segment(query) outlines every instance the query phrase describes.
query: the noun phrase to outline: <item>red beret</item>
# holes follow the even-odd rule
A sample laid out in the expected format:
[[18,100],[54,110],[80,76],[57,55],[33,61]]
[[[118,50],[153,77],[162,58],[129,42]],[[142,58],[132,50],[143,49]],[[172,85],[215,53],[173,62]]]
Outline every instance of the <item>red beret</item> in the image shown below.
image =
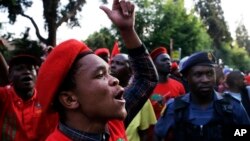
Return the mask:
[[178,65],[177,62],[172,62],[171,70],[173,71],[178,69]]
[[83,43],[83,42],[72,39],[65,41],[60,44],[53,49],[50,53],[47,58],[41,66],[39,70],[39,73],[37,79],[36,86],[37,90],[38,98],[43,110],[47,111],[51,104],[56,93],[62,82],[65,78],[75,59],[79,53],[90,52],[92,51]]
[[167,49],[164,47],[159,47],[155,49],[150,53],[150,55],[153,61],[158,55],[165,53],[167,53]]
[[246,76],[245,77],[245,78],[247,85],[250,85],[250,76],[248,75]]
[[105,54],[110,55],[110,53],[108,49],[106,48],[100,48],[96,49],[94,53],[99,56],[100,55]]

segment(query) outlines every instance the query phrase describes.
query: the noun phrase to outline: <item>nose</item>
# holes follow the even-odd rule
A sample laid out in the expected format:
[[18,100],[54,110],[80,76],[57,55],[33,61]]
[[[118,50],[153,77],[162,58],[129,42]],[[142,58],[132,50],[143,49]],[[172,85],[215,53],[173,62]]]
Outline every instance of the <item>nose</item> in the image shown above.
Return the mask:
[[210,81],[210,77],[206,76],[208,75],[203,75],[202,78],[202,82],[209,82]]
[[119,85],[119,81],[116,77],[110,76],[111,77],[109,81],[109,85],[111,86],[114,86]]

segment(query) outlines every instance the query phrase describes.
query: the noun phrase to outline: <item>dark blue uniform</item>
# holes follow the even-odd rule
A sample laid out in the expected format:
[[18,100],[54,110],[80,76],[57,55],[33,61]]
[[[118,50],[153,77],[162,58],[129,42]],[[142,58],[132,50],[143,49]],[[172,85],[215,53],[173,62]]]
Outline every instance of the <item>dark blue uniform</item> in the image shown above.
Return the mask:
[[[221,132],[217,125],[221,124],[222,126],[226,124],[249,125],[250,123],[249,119],[244,109],[238,100],[231,98],[227,107],[230,109],[226,109],[220,108],[220,102],[226,99],[214,92],[214,98],[212,102],[205,109],[200,107],[200,106],[193,103],[190,99],[190,93],[178,98],[179,103],[183,104],[176,104],[176,99],[172,99],[168,101],[167,106],[163,114],[158,121],[155,127],[155,133],[158,138],[165,138],[171,130],[175,132],[173,135],[178,138],[180,137],[184,140],[204,140],[200,138],[205,137],[204,141],[205,140],[210,140],[212,137],[212,140],[220,140],[222,135],[217,134]],[[229,115],[220,115],[215,113],[220,113],[224,114],[224,110],[228,110]],[[199,135],[199,138],[196,132],[196,128]],[[225,107],[225,105],[221,104],[221,107]],[[230,116],[233,119],[230,122]],[[224,123],[228,120],[229,123]],[[209,130],[202,130],[206,128]],[[185,111],[183,112],[178,112],[179,111]],[[214,108],[218,106],[219,108]],[[178,121],[178,125],[177,123],[176,119]],[[212,135],[216,133],[217,135]],[[181,132],[180,134],[177,132]]]

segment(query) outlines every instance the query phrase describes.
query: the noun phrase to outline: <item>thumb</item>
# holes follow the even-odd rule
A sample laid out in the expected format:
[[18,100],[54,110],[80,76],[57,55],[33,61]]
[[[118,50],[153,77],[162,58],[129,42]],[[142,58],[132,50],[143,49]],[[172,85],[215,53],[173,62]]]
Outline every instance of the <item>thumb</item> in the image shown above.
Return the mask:
[[107,7],[105,6],[100,6],[99,8],[103,10],[106,14],[109,18],[110,16],[112,11]]

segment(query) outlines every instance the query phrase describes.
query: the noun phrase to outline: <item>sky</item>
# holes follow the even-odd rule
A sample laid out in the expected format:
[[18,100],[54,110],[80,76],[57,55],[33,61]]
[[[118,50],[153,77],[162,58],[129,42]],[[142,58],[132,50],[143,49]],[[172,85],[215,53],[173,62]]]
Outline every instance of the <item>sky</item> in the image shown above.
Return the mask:
[[[68,28],[65,23],[59,27],[57,35],[57,43],[67,39],[72,38],[83,40],[87,39],[88,36],[96,31],[98,31],[103,27],[110,27],[111,23],[106,14],[98,7],[103,4],[98,0],[87,0],[87,4],[85,4],[80,15],[80,21],[81,27],[75,27],[72,29]],[[248,0],[221,0],[221,5],[224,12],[224,16],[230,31],[233,37],[235,36],[235,30],[237,26],[240,22],[244,24],[248,30],[249,35],[250,33],[250,16],[246,14],[250,13],[249,9],[250,1]],[[33,26],[29,20],[21,16],[17,16],[17,22],[13,25],[9,25],[7,15],[6,13],[0,13],[1,21],[3,24],[4,22],[2,32],[0,29],[0,33],[5,33],[6,30],[15,34],[16,37],[21,37],[21,33],[26,29],[23,27],[31,27],[30,34],[32,39],[37,40]],[[47,34],[43,28],[44,26],[43,24],[44,22],[42,14],[43,13],[42,4],[42,0],[34,0],[33,6],[26,11],[27,15],[29,15],[34,18],[40,28],[40,33],[41,31],[42,36],[46,38]],[[185,0],[186,9],[190,9],[193,5],[192,0]],[[108,0],[109,2],[108,7],[111,7],[112,0]],[[63,2],[68,1],[66,0],[62,0]]]

